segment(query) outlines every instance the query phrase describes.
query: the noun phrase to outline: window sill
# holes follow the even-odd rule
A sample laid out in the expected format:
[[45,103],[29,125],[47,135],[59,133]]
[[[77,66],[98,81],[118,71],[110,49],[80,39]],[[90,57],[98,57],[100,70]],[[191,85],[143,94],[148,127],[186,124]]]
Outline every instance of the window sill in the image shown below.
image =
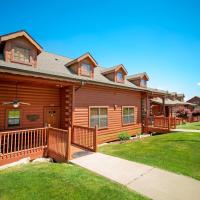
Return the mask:
[[31,66],[33,65],[29,62],[23,62],[12,60],[10,61],[14,63],[21,64]]
[[12,130],[21,129],[21,126],[17,126],[13,127],[6,127],[6,130]]
[[129,126],[137,124],[135,123],[130,123],[128,124],[122,124],[123,128],[125,126]]
[[[103,128],[97,128],[98,131],[105,130],[107,130],[109,128],[107,127]],[[94,127],[89,127],[92,128],[94,129]]]
[[98,128],[99,131],[106,130],[109,128],[107,127],[103,128]]

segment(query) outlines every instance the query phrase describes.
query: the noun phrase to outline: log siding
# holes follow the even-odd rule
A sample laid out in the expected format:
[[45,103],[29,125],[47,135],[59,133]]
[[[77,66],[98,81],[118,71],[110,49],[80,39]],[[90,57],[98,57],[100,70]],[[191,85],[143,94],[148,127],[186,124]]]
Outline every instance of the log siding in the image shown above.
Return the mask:
[[[132,92],[124,90],[109,88],[86,85],[75,92],[74,113],[74,125],[79,125],[89,127],[89,120],[90,122],[89,113],[90,107],[108,107],[108,128],[100,129],[98,132],[98,143],[101,143],[118,139],[118,134],[122,131],[127,131],[130,135],[134,135],[141,132],[141,92]],[[135,120],[136,120],[134,124],[126,125],[122,125],[122,112],[123,106],[134,106],[135,110],[134,115]]]

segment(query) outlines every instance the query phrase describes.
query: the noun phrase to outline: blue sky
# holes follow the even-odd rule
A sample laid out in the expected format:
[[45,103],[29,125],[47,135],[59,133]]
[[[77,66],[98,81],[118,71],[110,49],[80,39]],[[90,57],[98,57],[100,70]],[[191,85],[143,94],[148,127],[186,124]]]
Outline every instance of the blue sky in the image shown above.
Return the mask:
[[74,58],[84,53],[89,51],[101,66],[109,67],[118,64],[124,64],[130,74],[146,71],[150,77],[149,86],[167,90],[185,93],[186,99],[195,95],[200,95],[200,68],[200,0],[170,0],[166,1],[154,0],[123,1],[111,0],[91,1],[93,0],[82,0],[33,1],[15,0],[9,1],[1,0],[1,17],[4,21],[0,24],[0,34],[23,29],[27,30],[43,47],[47,51],[56,53]]

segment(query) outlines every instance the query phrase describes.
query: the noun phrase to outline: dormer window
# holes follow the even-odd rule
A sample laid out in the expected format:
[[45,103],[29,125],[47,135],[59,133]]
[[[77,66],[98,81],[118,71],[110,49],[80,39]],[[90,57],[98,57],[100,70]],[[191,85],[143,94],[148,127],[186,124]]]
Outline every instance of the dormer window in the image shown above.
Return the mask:
[[30,63],[30,50],[28,49],[18,47],[14,47],[13,50],[14,50],[13,57],[13,61],[19,62],[22,63]]
[[149,79],[149,78],[146,72],[142,72],[144,73],[141,73],[133,75],[126,77],[128,78],[126,79],[132,83],[137,86],[146,88],[147,86],[147,82]]
[[111,81],[115,82],[124,83],[124,79],[125,80],[127,75],[127,71],[123,65],[122,64],[109,68],[105,69],[102,71],[102,75],[103,75]]
[[117,80],[117,82],[123,82],[124,80],[123,76],[124,78],[124,75],[120,72],[118,72],[116,76]]
[[72,60],[66,64],[65,63],[66,68],[67,66],[71,72],[80,76],[86,76],[92,78],[94,78],[94,70],[97,66],[97,64],[93,57],[88,53],[85,54],[77,58]]
[[91,70],[91,65],[86,63],[82,63],[81,66],[81,75],[86,76],[91,76],[91,74],[92,68]]

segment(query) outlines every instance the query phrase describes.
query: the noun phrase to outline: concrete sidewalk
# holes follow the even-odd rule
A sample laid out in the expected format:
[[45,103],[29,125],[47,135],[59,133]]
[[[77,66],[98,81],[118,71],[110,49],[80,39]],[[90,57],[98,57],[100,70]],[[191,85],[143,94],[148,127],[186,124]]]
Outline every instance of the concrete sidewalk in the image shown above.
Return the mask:
[[71,162],[94,172],[124,185],[133,190],[143,195],[156,200],[200,200],[200,181],[187,177],[149,166],[111,156],[99,153],[95,153],[71,160]]
[[176,132],[189,132],[200,133],[200,130],[188,129],[172,129],[169,131]]

